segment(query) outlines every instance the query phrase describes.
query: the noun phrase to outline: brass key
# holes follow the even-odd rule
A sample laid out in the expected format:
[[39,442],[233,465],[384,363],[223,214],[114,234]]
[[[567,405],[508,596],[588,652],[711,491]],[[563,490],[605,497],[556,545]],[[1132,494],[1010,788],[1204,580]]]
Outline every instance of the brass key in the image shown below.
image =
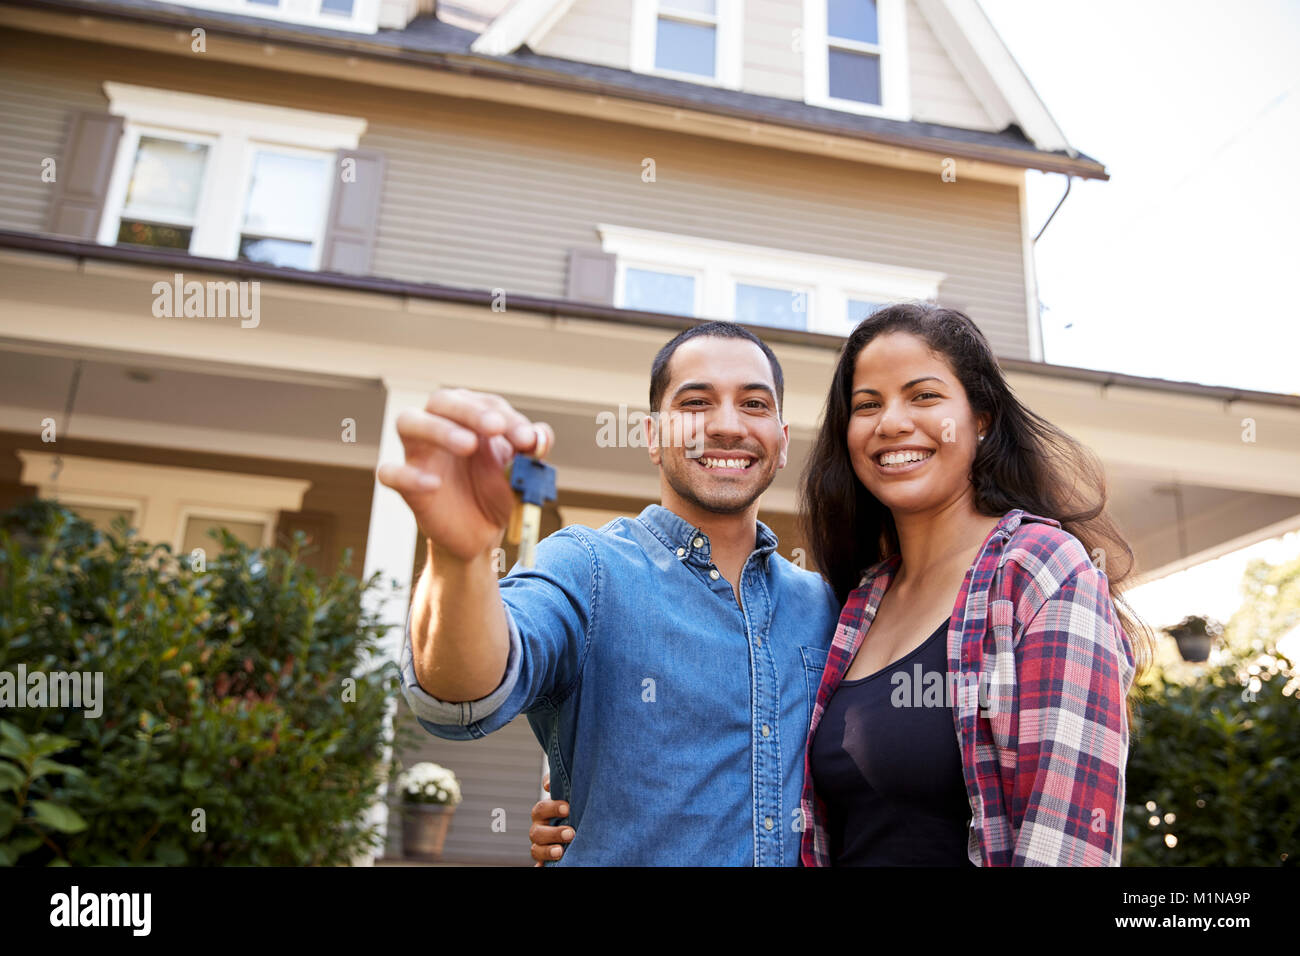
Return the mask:
[[540,534],[542,506],[556,498],[556,473],[553,466],[523,453],[517,453],[512,460],[509,470],[510,486],[519,496],[511,515],[507,531],[507,540],[512,544],[518,544],[518,560],[525,567],[534,567],[536,549]]

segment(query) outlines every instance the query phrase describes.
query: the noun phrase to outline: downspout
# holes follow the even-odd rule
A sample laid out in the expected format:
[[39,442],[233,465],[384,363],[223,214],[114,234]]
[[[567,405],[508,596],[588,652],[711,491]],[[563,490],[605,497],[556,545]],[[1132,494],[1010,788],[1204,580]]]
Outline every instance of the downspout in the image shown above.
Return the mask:
[[1061,207],[1068,197],[1072,184],[1073,175],[1067,174],[1067,184],[1066,189],[1060,200],[1042,227],[1033,239],[1033,243],[1036,244],[1048,227]]
[[[1068,197],[1072,186],[1073,176],[1067,173],[1067,183],[1065,191],[1044,224],[1033,238],[1030,246],[1029,255],[1034,258],[1033,267],[1036,277],[1037,273],[1036,254],[1036,245]],[[1035,313],[1032,318],[1037,323],[1039,348],[1042,349],[1043,336],[1041,315],[1042,309],[1041,294],[1035,279],[1034,291],[1035,295]]]

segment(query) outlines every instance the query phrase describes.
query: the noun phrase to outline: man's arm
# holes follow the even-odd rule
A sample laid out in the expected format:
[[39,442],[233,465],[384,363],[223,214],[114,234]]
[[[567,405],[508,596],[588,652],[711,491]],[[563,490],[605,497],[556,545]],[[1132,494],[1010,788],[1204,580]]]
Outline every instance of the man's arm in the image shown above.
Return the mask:
[[555,439],[548,425],[535,425],[499,397],[460,389],[443,389],[432,394],[424,409],[404,409],[395,423],[405,451],[405,464],[385,463],[378,468],[377,479],[401,494],[428,540],[429,557],[414,594],[410,640],[415,674],[423,690],[446,702],[477,701],[501,684],[511,648],[505,614],[492,565],[492,551],[501,543],[515,500],[504,471],[516,450],[544,457]]
[[571,692],[581,674],[599,598],[595,554],[581,529],[562,529],[539,542],[535,567],[516,566],[498,585],[507,634],[507,654],[504,679],[485,697],[456,703],[433,697],[417,678],[413,658],[413,606],[408,617],[401,665],[403,694],[416,717],[428,732],[450,739],[476,739],[503,727],[521,713],[532,713],[542,700],[551,708],[560,705]]
[[414,666],[417,681],[430,695],[448,702],[474,701],[485,697],[501,683],[506,667],[509,645],[505,615],[490,551],[466,562],[428,542],[428,558],[413,596],[411,625]]

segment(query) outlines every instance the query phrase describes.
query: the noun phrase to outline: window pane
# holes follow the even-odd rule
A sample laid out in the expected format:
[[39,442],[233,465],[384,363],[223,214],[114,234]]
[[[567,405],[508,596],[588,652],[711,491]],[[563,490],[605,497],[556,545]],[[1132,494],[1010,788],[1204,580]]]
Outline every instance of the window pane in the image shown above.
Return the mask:
[[354,0],[322,0],[321,5],[321,9],[322,13],[334,14],[346,17],[351,17],[354,5]]
[[629,267],[626,271],[624,291],[624,308],[688,315],[694,315],[694,277],[671,274]]
[[141,217],[192,224],[197,206],[208,149],[207,145],[146,136],[141,136],[127,192],[124,214],[127,218]]
[[847,305],[847,320],[850,326],[854,327],[870,314],[882,307],[883,303],[861,300],[849,299]]
[[850,39],[873,44],[879,44],[877,13],[875,0],[828,0],[827,19],[827,31],[829,36]]
[[239,259],[248,261],[264,263],[282,267],[309,270],[313,268],[313,243],[257,237],[241,236],[239,252]]
[[680,11],[716,15],[716,0],[661,0],[661,11]]
[[879,56],[831,49],[829,53],[829,94],[833,97],[875,104],[882,104]]
[[657,68],[674,70],[713,77],[715,73],[715,27],[660,18],[658,22],[655,62]]
[[252,4],[273,7],[279,7],[279,0],[248,0],[248,2]]
[[279,154],[260,150],[255,158],[242,231],[264,236],[282,236],[301,240],[314,239],[325,211],[328,165],[325,157],[317,157]]
[[117,243],[188,251],[193,231],[190,227],[177,227],[134,220],[122,219],[119,226]]
[[794,290],[765,287],[738,283],[736,289],[736,322],[796,329],[805,329],[807,325],[807,296]]
[[80,517],[90,522],[96,528],[102,532],[107,533],[113,530],[112,522],[119,517],[126,517],[128,526],[135,526],[135,515],[133,510],[120,508],[79,505],[69,505],[68,507]]
[[220,526],[226,528],[237,538],[250,548],[261,548],[264,523],[227,519],[192,516],[187,519],[182,544],[182,553],[187,555],[195,548],[203,548],[207,555],[219,553],[221,547],[220,542],[208,536],[208,531],[212,528]]

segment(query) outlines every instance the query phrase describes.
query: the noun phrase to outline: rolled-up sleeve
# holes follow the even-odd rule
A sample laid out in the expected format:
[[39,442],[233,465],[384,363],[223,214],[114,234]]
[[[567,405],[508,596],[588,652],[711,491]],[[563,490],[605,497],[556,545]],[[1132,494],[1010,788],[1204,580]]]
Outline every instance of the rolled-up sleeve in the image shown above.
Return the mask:
[[401,691],[418,722],[428,732],[447,739],[477,739],[503,727],[520,715],[540,706],[557,706],[575,687],[586,655],[589,631],[594,620],[598,581],[594,551],[573,529],[562,529],[538,544],[535,568],[524,568],[518,563],[499,584],[505,611],[510,645],[505,673],[500,685],[483,699],[467,702],[448,702],[436,698],[419,685],[414,668],[409,611],[401,663]]
[[520,635],[508,606],[506,616],[509,639],[509,649],[505,675],[500,685],[488,695],[480,700],[465,702],[447,702],[433,696],[418,683],[414,667],[411,627],[413,608],[408,610],[401,664],[401,686],[403,695],[415,716],[423,723],[448,727],[463,727],[481,720],[498,710],[506,701],[518,681],[522,651]]

